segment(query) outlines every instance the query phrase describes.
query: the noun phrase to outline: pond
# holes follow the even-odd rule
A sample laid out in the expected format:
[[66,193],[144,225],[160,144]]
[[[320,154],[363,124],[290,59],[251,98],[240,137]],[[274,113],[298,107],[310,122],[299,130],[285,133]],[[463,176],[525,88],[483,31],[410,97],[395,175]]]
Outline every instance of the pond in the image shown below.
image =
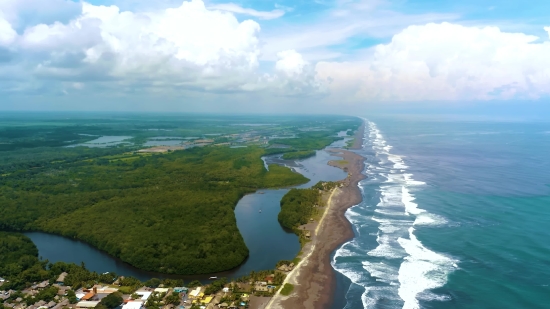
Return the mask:
[[[91,147],[104,147],[115,146],[124,143],[130,143],[128,142],[123,142],[126,140],[132,138],[132,136],[102,136],[96,139],[83,143],[66,146],[69,147],[76,147],[80,146]],[[79,134],[82,135],[86,135],[84,134]]]

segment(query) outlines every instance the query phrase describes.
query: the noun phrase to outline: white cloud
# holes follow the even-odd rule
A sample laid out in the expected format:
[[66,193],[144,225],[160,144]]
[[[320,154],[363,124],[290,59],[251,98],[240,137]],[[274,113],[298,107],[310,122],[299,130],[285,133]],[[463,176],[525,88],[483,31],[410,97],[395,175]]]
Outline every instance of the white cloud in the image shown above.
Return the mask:
[[8,21],[4,19],[0,15],[0,46],[5,46],[9,45],[14,41],[17,36],[17,34]]
[[279,72],[289,77],[296,77],[302,75],[309,63],[303,59],[302,55],[294,50],[285,50],[287,51],[282,51],[277,54],[279,59],[275,65],[275,69]]
[[309,62],[305,61],[301,54],[300,54],[294,50],[287,50],[277,53],[278,59],[275,65],[275,69],[281,82],[276,84],[280,84],[281,93],[295,95],[307,95],[324,93],[323,83],[317,79],[314,67]]
[[[260,24],[251,20],[240,21],[230,12],[208,9],[201,0],[183,1],[178,7],[148,12],[121,11],[118,6],[97,6],[82,1],[80,14],[65,23],[59,22],[37,24],[26,28],[18,35],[7,21],[0,19],[0,42],[19,55],[19,68],[26,76],[26,82],[15,89],[49,89],[55,87],[44,87],[43,83],[54,83],[59,93],[73,89],[92,89],[88,84],[124,92],[143,91],[157,92],[210,91],[222,93],[248,91],[262,91],[280,95],[301,95],[317,89],[313,86],[314,68],[296,52],[283,56],[272,74],[259,72],[260,41]],[[282,74],[277,69],[283,64],[286,71],[293,74]]]
[[8,22],[0,19],[0,44],[7,44],[24,56],[25,62],[36,75],[43,79],[58,79],[77,82],[115,80],[129,86],[138,81],[154,87],[176,86],[184,88],[205,89],[233,89],[254,76],[259,65],[258,58],[260,53],[259,38],[260,25],[250,20],[240,22],[230,13],[208,10],[200,0],[195,0],[183,3],[179,7],[148,13],[121,12],[117,6],[95,6],[84,2],[79,16],[66,23],[39,24],[28,28],[18,38]]
[[209,7],[211,9],[225,11],[234,13],[247,15],[267,20],[271,19],[275,19],[281,17],[285,14],[285,10],[281,9],[277,9],[270,11],[259,11],[252,9],[248,8],[244,8],[236,4],[232,3],[226,3],[222,4],[216,4]]
[[366,0],[354,1],[342,0],[331,4],[331,8],[325,11],[311,13],[305,18],[306,22],[283,24],[264,31],[263,37],[265,44],[262,54],[262,60],[276,61],[278,52],[282,50],[293,49],[300,51],[309,61],[318,61],[349,57],[356,49],[358,42],[375,39],[379,40],[388,39],[408,26],[415,24],[425,24],[431,22],[453,21],[459,18],[459,14],[437,13],[428,12],[413,14],[406,14],[389,9],[388,0]]
[[330,90],[335,98],[357,102],[374,101],[470,100],[510,99],[514,98],[535,99],[550,94],[550,41],[545,40],[541,43],[537,37],[521,33],[509,33],[500,31],[498,27],[467,27],[455,24],[445,23],[437,24],[432,23],[421,26],[411,26],[394,36],[390,43],[377,45],[363,61],[349,62],[319,62],[316,67],[320,79],[331,79]]

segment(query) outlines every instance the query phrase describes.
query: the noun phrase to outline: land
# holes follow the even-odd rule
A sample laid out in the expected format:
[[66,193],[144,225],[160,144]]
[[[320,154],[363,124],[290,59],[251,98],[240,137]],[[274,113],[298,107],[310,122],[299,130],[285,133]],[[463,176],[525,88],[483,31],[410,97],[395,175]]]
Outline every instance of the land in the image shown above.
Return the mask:
[[[336,182],[321,182],[309,189],[293,189],[281,202],[280,223],[298,234],[302,248],[300,255],[292,261],[281,261],[270,270],[259,270],[231,281],[224,278],[205,284],[169,279],[141,282],[134,278],[119,277],[113,273],[98,274],[87,270],[83,264],[49,263],[38,258],[38,252],[30,239],[17,232],[28,231],[44,231],[82,240],[139,268],[168,273],[189,274],[208,273],[235,267],[246,258],[248,251],[237,228],[233,211],[238,199],[261,188],[284,187],[306,182],[305,178],[285,167],[270,164],[268,172],[263,165],[261,156],[278,154],[295,159],[305,157],[341,138],[335,135],[360,126],[356,118],[341,117],[302,119],[268,119],[249,125],[242,119],[233,119],[221,126],[218,119],[210,119],[201,125],[194,122],[181,126],[173,119],[167,122],[153,121],[148,125],[118,121],[100,125],[96,120],[84,125],[57,119],[22,126],[0,119],[0,143],[6,146],[0,150],[0,225],[0,238],[0,295],[4,307],[16,309],[41,309],[87,308],[112,309],[122,304],[124,309],[170,309],[178,306],[188,308],[262,308],[266,306],[289,308],[326,307],[330,300],[333,275],[328,256],[341,243],[352,236],[351,229],[343,214],[360,196],[354,195],[362,164],[362,158],[350,152],[338,149],[328,150],[343,158],[328,163],[348,171],[348,178]],[[131,142],[98,142],[98,132],[119,136]],[[179,145],[145,146],[151,140],[178,140]],[[214,133],[213,124],[228,131],[224,134]],[[362,130],[357,130],[354,144],[361,140]],[[73,148],[59,146],[78,142]]]
[[[286,187],[304,183],[307,179],[285,167],[274,165],[266,170],[261,159],[264,155],[312,153],[339,139],[338,133],[356,128],[359,123],[358,118],[333,116],[299,117],[180,117],[147,118],[140,115],[106,119],[62,117],[28,121],[0,118],[0,142],[5,146],[0,152],[0,230],[19,231],[41,231],[81,240],[140,269],[175,274],[205,274],[231,269],[241,264],[248,255],[248,250],[238,230],[233,209],[241,197],[258,189]],[[177,141],[177,146],[146,146],[153,142]]]
[[113,309],[122,305],[122,309],[138,309],[143,308],[152,309],[191,308],[196,309],[205,307],[209,309],[230,308],[245,308],[261,302],[266,302],[276,289],[280,287],[285,277],[285,273],[272,270],[252,272],[248,275],[230,281],[223,277],[205,284],[195,281],[187,283],[177,279],[153,279],[143,282],[131,277],[120,277],[111,272],[100,274],[87,270],[84,264],[80,265],[59,262],[51,264],[38,258],[38,250],[29,238],[19,233],[0,232],[0,275],[5,277],[0,277],[0,309],[63,309],[67,308],[80,309],[94,308],[101,309]]
[[[328,308],[331,304],[335,284],[334,271],[330,263],[330,256],[337,247],[353,237],[353,231],[350,223],[345,216],[345,211],[350,207],[359,203],[362,197],[357,186],[358,182],[365,178],[362,174],[364,158],[352,152],[338,149],[330,150],[335,154],[343,158],[332,165],[348,170],[348,177],[338,186],[333,189],[327,202],[327,208],[319,222],[308,227],[312,231],[311,240],[303,247],[300,262],[288,275],[283,284],[289,283],[294,286],[292,293],[287,296],[277,292],[265,308]],[[361,129],[356,132],[354,147],[360,148],[364,129],[364,124]]]

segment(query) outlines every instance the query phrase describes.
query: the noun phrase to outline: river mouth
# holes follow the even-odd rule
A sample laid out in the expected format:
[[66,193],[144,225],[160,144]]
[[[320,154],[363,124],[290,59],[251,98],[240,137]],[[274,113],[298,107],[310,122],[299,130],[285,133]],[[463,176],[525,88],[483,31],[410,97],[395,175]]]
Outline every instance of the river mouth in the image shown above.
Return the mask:
[[[134,267],[83,242],[57,235],[39,232],[31,232],[25,233],[37,246],[40,257],[51,262],[63,262],[79,264],[84,263],[87,269],[101,273],[111,271],[124,276],[132,276],[144,281],[153,278],[175,278],[187,281],[195,280],[206,281],[212,276],[234,278],[243,276],[257,270],[273,269],[279,260],[292,260],[300,250],[300,245],[297,236],[280,225],[277,219],[280,208],[280,201],[290,188],[283,189],[265,189],[247,195],[240,199],[235,209],[235,214],[238,227],[250,252],[248,257],[241,265],[234,269],[214,274],[190,275],[175,275],[144,271]],[[297,188],[308,188],[320,181],[334,181],[343,179],[348,175],[340,169],[327,165],[328,161],[338,159],[324,150],[319,150],[314,156],[301,160],[276,162],[288,166],[311,180]]]

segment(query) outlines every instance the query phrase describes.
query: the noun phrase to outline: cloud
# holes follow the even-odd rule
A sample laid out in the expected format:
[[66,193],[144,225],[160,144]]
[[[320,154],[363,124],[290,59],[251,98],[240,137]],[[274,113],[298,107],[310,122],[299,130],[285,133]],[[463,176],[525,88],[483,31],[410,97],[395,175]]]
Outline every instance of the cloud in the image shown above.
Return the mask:
[[[0,65],[4,62],[4,68],[17,66],[20,73],[18,84],[10,88],[10,92],[37,93],[33,89],[51,89],[53,93],[70,93],[80,90],[131,93],[147,91],[154,93],[181,93],[187,91],[222,93],[262,91],[278,95],[304,95],[308,91],[316,91],[313,66],[303,60],[300,54],[294,51],[282,53],[281,62],[274,63],[273,72],[260,72],[259,59],[261,48],[259,35],[261,26],[254,20],[239,21],[231,12],[208,9],[201,0],[183,1],[178,7],[148,12],[121,11],[118,6],[99,6],[81,2],[81,13],[66,22],[42,23],[24,28],[18,35],[7,20],[0,19],[0,49],[3,45],[7,51],[0,50]],[[285,70],[278,71],[282,64]]]
[[17,36],[17,34],[13,28],[12,29],[11,24],[0,16],[0,46],[6,46],[10,45],[14,41]]
[[393,37],[390,43],[377,45],[361,61],[347,62],[319,62],[316,66],[318,78],[332,81],[329,87],[332,95],[340,101],[345,100],[354,102],[450,100],[535,99],[550,95],[550,41],[522,33],[514,33],[502,32],[498,27],[469,27],[448,23],[430,23],[425,25],[408,27]]
[[319,94],[323,93],[323,83],[317,79],[313,66],[302,57],[302,55],[294,50],[285,50],[287,51],[282,51],[277,54],[278,58],[277,62],[275,64],[275,69],[279,78],[281,79],[280,88],[284,94],[291,95],[304,95]]
[[277,9],[270,11],[259,11],[252,9],[248,8],[244,8],[236,4],[232,3],[227,3],[223,4],[216,4],[209,7],[211,9],[225,11],[240,14],[251,16],[267,20],[271,19],[275,19],[281,17],[285,14],[285,10],[281,9]]

